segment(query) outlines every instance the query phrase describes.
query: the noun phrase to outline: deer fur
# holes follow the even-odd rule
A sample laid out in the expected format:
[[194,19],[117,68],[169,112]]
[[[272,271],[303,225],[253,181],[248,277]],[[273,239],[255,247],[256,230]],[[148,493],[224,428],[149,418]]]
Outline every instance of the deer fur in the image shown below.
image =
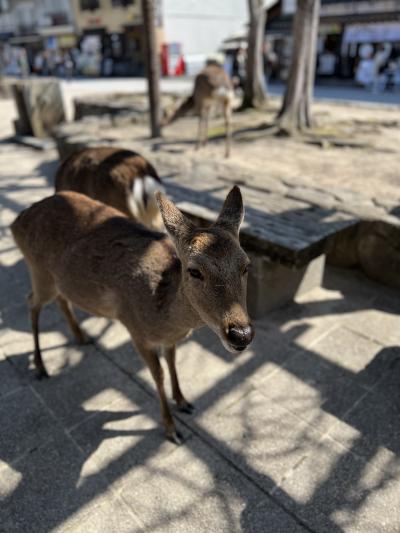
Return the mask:
[[222,107],[224,113],[226,133],[225,156],[229,157],[231,148],[232,128],[231,124],[234,93],[233,85],[231,79],[225,71],[219,64],[211,63],[206,66],[195,78],[193,94],[186,99],[170,116],[166,116],[162,125],[167,125],[185,115],[188,111],[193,109],[199,116],[199,122],[196,149],[206,145],[208,140],[208,123],[210,111],[213,103],[219,103]]
[[76,192],[61,192],[34,204],[19,215],[11,226],[13,235],[25,258],[31,278],[32,292],[28,298],[35,349],[34,360],[38,377],[47,377],[39,346],[39,314],[44,305],[56,298],[78,342],[85,342],[85,336],[73,315],[72,304],[94,315],[120,320],[127,329],[137,350],[147,364],[156,383],[160,400],[162,417],[167,436],[177,442],[181,439],[175,428],[164,390],[163,373],[158,356],[158,349],[163,349],[171,378],[173,398],[181,410],[188,412],[193,409],[181,391],[175,367],[175,345],[194,329],[207,325],[217,334],[225,347],[233,353],[238,353],[247,347],[254,335],[246,307],[247,266],[249,261],[239,243],[239,229],[243,216],[243,208],[240,190],[235,186],[228,195],[216,223],[207,229],[198,228],[162,193],[155,194],[168,235],[152,231],[130,219],[115,209]]
[[156,190],[164,190],[161,181],[155,169],[144,157],[132,151],[114,147],[93,147],[79,150],[65,159],[58,168],[55,179],[55,188],[56,192],[69,190],[79,192],[112,206],[148,227],[159,230],[163,228],[159,210],[156,205],[154,194]]

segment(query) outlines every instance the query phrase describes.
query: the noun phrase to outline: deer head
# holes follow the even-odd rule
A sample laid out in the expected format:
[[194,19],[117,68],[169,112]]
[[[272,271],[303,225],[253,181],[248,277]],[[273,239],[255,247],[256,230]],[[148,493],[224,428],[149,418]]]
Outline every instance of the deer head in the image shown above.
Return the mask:
[[161,192],[156,193],[156,198],[166,229],[173,241],[182,266],[182,285],[185,296],[201,318],[220,338],[226,349],[233,353],[242,352],[253,340],[254,332],[246,309],[247,275],[249,260],[239,243],[239,230],[244,214],[243,204],[240,189],[235,186],[227,196],[217,221],[208,229],[198,228]]

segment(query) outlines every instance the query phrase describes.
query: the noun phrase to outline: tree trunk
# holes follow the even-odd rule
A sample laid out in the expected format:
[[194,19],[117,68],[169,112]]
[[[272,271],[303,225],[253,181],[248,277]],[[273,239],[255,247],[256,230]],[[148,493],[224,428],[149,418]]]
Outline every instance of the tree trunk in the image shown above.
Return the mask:
[[262,106],[266,101],[267,97],[265,85],[264,70],[263,51],[266,17],[266,11],[263,5],[263,0],[248,0],[249,12],[249,23],[248,40],[245,87],[242,108],[255,107]]
[[312,104],[316,59],[316,48],[318,32],[320,0],[298,0],[293,26],[293,51],[289,77],[283,102],[278,118],[278,127],[287,134],[293,134],[300,130],[303,130],[312,126],[311,104]]
[[149,99],[150,115],[151,138],[155,138],[161,136],[160,121],[161,117],[160,100],[160,63],[157,48],[155,17],[155,0],[142,0],[142,10],[145,46],[145,60]]

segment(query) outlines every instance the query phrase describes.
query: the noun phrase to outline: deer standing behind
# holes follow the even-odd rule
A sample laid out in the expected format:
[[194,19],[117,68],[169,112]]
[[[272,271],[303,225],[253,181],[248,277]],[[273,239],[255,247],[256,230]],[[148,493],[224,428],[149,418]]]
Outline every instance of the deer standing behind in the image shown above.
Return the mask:
[[12,233],[25,258],[31,278],[32,292],[28,298],[34,342],[34,360],[38,377],[47,376],[39,345],[39,315],[42,307],[56,298],[78,342],[84,342],[85,336],[73,315],[72,304],[92,314],[118,320],[127,328],[137,350],[147,364],[156,384],[160,400],[162,417],[167,437],[178,443],[181,437],[176,431],[164,391],[163,372],[158,356],[158,350],[163,348],[171,379],[173,397],[179,409],[190,413],[192,407],[181,391],[175,367],[175,345],[195,328],[207,325],[217,334],[225,347],[233,353],[238,353],[245,349],[253,338],[253,330],[248,317],[246,304],[247,271],[249,260],[239,244],[239,229],[243,216],[242,196],[238,187],[234,187],[228,195],[216,223],[207,229],[196,228],[166,196],[159,192],[156,196],[165,226],[170,236],[149,230],[112,208],[76,192],[61,192],[34,204],[19,215],[12,225]]
[[58,168],[55,179],[55,188],[56,192],[69,190],[79,192],[114,207],[148,227],[157,230],[162,229],[162,221],[154,196],[155,190],[164,190],[161,181],[155,169],[144,157],[132,151],[114,147],[93,147],[80,150],[67,157]]
[[211,108],[214,103],[219,103],[222,107],[225,120],[226,137],[225,150],[225,157],[229,157],[231,148],[232,128],[231,122],[232,118],[232,109],[234,97],[234,91],[232,82],[229,76],[221,66],[215,63],[207,65],[195,78],[193,94],[184,101],[170,116],[166,116],[163,122],[164,126],[169,124],[183,116],[193,108],[199,116],[199,122],[196,149],[206,145],[208,138],[208,121]]

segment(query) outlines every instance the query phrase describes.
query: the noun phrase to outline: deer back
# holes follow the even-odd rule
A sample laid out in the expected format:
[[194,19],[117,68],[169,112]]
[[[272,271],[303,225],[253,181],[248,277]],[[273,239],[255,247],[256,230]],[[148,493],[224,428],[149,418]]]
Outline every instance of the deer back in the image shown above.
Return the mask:
[[152,225],[153,218],[157,217],[157,213],[154,207],[153,196],[155,189],[162,189],[161,181],[154,167],[142,156],[132,151],[113,147],[94,147],[81,150],[73,154],[63,161],[56,174],[55,183],[56,192],[67,190],[79,192],[116,208],[128,215],[145,224]]

